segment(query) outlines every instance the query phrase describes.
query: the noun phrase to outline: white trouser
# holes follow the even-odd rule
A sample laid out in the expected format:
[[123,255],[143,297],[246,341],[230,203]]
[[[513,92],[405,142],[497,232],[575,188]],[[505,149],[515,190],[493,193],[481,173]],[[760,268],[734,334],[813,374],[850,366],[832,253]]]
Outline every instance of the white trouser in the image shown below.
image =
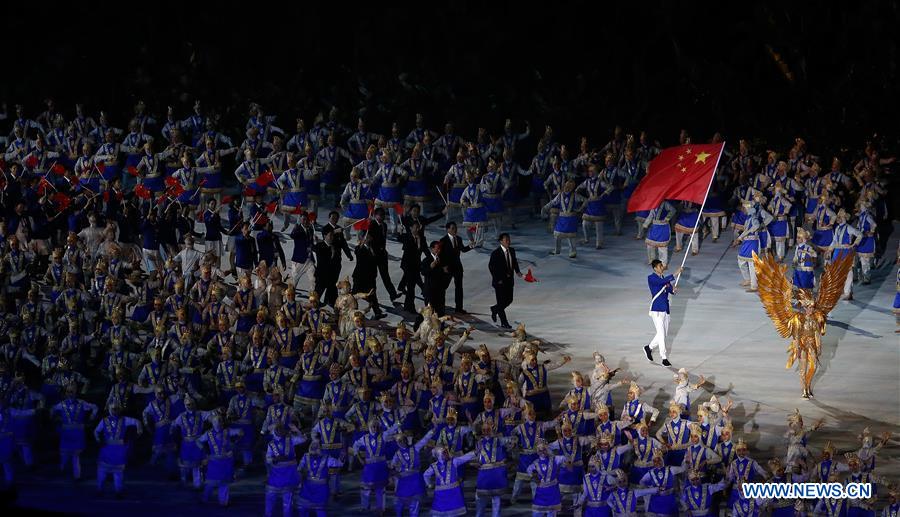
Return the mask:
[[670,315],[668,313],[657,311],[649,311],[649,316],[653,322],[656,333],[655,335],[648,345],[651,349],[658,348],[662,359],[667,359],[667,353],[665,339],[667,332],[670,319]]
[[695,234],[691,240],[690,235],[678,232],[675,232],[676,248],[677,250],[681,250],[684,237],[687,235],[691,243],[691,250],[694,254],[699,253],[700,244],[700,240],[699,236]]
[[722,218],[718,216],[708,217],[710,216],[704,216],[704,219],[710,222],[711,229],[711,233],[714,239],[718,239],[720,234],[721,220]]
[[651,263],[654,259],[658,258],[663,264],[668,264],[668,246],[661,247],[647,245],[647,249],[648,263]]
[[745,282],[749,282],[750,289],[757,289],[758,286],[757,281],[757,276],[755,268],[755,264],[751,260],[746,260],[738,259],[738,262],[741,274]]
[[785,257],[786,247],[786,241],[782,240],[776,240],[775,243],[776,254],[776,258],[780,261]]
[[596,235],[596,245],[597,247],[601,246],[603,241],[604,235],[604,230],[603,221],[583,221],[582,226],[584,237],[584,243],[589,243],[589,230],[592,225],[594,226]]
[[292,262],[291,275],[292,284],[295,288],[298,288],[301,277],[305,274],[309,283],[308,291],[313,291],[315,284],[315,268],[314,264],[310,259],[305,262]]
[[844,283],[843,294],[844,296],[848,296],[852,294],[853,279],[854,277],[853,269],[851,268],[848,272],[847,276]]
[[488,504],[489,502],[491,505],[491,517],[499,517],[501,508],[501,500],[500,496],[481,496],[476,493],[476,517],[485,517]]

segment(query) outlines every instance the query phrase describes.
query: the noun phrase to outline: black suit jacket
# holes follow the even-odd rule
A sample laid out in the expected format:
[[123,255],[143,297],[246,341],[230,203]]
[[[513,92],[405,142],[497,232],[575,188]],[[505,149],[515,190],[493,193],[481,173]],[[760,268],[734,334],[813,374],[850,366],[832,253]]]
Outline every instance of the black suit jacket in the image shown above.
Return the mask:
[[415,270],[420,268],[420,263],[423,253],[428,253],[428,249],[424,237],[420,237],[417,246],[415,237],[409,233],[404,233],[400,238],[402,245],[401,270]]
[[[322,227],[322,232],[323,240],[327,229],[331,229],[333,236],[333,243],[338,249],[343,251],[349,259],[352,257],[352,251],[347,242],[345,233],[345,229],[338,225],[334,225],[329,222]],[[339,229],[344,230],[340,232],[336,231]]]
[[366,291],[374,287],[377,274],[377,264],[375,255],[372,249],[360,244],[356,249],[356,260],[353,276],[354,287],[364,288]]
[[336,277],[340,272],[341,266],[341,251],[335,244],[330,245],[322,240],[314,245],[313,250],[316,264],[315,277],[325,279]]
[[451,245],[451,240],[449,234],[445,234],[440,241],[442,245],[440,255],[441,263],[449,268],[450,273],[462,272],[463,268],[461,263],[460,254],[470,251],[472,248],[468,245],[463,245],[462,238],[458,235],[455,236],[455,246]]
[[373,218],[370,222],[368,230],[368,234],[372,239],[372,248],[376,255],[386,255],[387,224],[383,222],[379,223]]
[[421,271],[424,281],[424,292],[431,293],[446,289],[450,279],[449,274],[444,271],[442,263],[433,268],[431,266],[434,260],[430,252],[428,252],[421,262]]
[[521,275],[514,248],[510,247],[509,251],[511,266],[507,262],[502,247],[497,247],[491,254],[489,261],[489,269],[492,279],[492,286],[495,287],[501,286],[508,287],[513,287],[516,273]]

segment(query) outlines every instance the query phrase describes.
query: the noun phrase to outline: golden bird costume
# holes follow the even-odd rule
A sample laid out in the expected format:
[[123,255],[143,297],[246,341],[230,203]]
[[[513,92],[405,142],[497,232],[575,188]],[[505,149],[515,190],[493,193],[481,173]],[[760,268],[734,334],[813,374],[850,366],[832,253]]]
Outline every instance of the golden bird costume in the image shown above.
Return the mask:
[[759,289],[758,293],[763,306],[779,334],[784,338],[791,338],[786,369],[790,369],[797,361],[803,390],[802,397],[807,398],[812,397],[811,382],[816,370],[816,366],[821,349],[820,337],[826,333],[826,317],[836,304],[841,296],[845,280],[853,264],[854,254],[850,253],[827,266],[821,277],[818,294],[814,298],[811,290],[801,289],[797,291],[798,309],[792,304],[793,292],[791,283],[785,274],[787,266],[778,263],[772,255],[760,257],[754,253],[753,258],[758,278]]

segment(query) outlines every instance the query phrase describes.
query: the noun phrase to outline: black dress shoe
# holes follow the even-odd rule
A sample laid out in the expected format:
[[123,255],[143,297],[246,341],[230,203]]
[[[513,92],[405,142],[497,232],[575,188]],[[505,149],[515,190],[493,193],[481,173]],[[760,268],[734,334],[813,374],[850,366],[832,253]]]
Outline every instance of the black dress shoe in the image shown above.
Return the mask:
[[644,351],[648,360],[652,363],[654,361],[653,357],[652,352],[649,346],[644,346]]
[[491,309],[491,317],[493,322],[496,323],[497,321],[497,312],[494,306],[492,306]]
[[501,323],[500,327],[507,330],[512,329],[512,326],[507,323]]
[[671,364],[667,359],[663,359],[662,361],[662,365],[667,367],[671,366]]
[[461,314],[469,314],[468,311],[465,310],[461,308],[457,308],[453,311],[456,313]]

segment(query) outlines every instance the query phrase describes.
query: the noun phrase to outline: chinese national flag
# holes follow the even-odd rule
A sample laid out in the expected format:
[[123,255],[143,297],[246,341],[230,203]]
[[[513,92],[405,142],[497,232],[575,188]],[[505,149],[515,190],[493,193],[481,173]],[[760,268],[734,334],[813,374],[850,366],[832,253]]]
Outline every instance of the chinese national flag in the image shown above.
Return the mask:
[[310,222],[315,223],[317,219],[317,212],[314,212],[310,211],[305,214],[307,218]]
[[527,282],[531,283],[538,282],[538,281],[533,275],[532,270],[533,269],[529,268],[523,278]]
[[153,196],[151,192],[145,185],[140,184],[135,187],[134,191],[136,196],[142,199],[149,199]]
[[277,207],[277,203],[276,201],[272,201],[265,206],[265,210],[269,213],[273,213],[276,211]]
[[403,205],[400,203],[395,203],[393,206],[394,210],[397,215],[403,215],[404,213]]
[[168,187],[173,187],[179,183],[178,179],[174,177],[170,176],[166,177],[165,177],[164,181],[165,185],[170,186]]
[[56,203],[58,207],[60,212],[64,210],[70,206],[71,200],[66,194],[62,193],[56,193],[51,196],[51,200]]
[[66,171],[64,166],[60,164],[56,163],[58,164],[54,164],[51,168],[51,172],[55,174],[60,176],[64,175]]
[[255,183],[261,187],[266,187],[275,181],[275,177],[271,170],[267,170],[259,175],[255,181]]
[[25,159],[25,166],[31,169],[32,169],[36,168],[39,162],[38,157],[34,155],[30,155],[29,157]]
[[291,212],[291,214],[300,215],[304,214],[305,213],[305,209],[301,205],[297,205]]
[[103,174],[105,170],[105,163],[103,162],[99,162],[95,164],[95,166],[97,170],[100,174]]
[[370,221],[367,217],[366,219],[362,219],[358,221],[352,225],[355,230],[360,231],[366,231],[369,229],[369,225]]
[[130,165],[129,165],[126,170],[127,170],[128,174],[134,177],[136,177],[140,174],[136,166]]
[[226,205],[230,203],[234,198],[235,197],[230,195],[226,195],[222,197],[221,203],[224,205]]
[[650,162],[646,176],[642,179],[629,200],[627,210],[631,212],[654,209],[665,199],[691,201],[698,204],[703,203],[724,145],[725,144],[695,144],[666,148]]

